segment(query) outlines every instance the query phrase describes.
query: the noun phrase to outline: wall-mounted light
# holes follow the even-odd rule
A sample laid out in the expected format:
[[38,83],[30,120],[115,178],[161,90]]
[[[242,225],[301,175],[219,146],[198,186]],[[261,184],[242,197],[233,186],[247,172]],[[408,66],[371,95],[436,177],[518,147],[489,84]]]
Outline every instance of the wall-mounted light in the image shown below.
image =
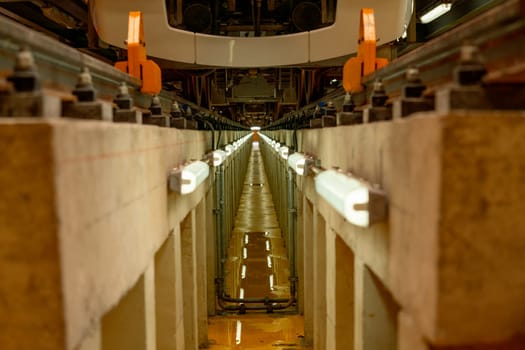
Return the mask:
[[228,156],[226,151],[220,150],[217,150],[213,151],[213,166],[215,167],[219,166],[224,162],[227,157]]
[[451,10],[452,4],[448,2],[443,2],[445,3],[441,3],[435,7],[426,12],[420,17],[420,21],[424,24],[429,23],[445,14]]
[[308,175],[309,173],[308,168],[314,164],[314,159],[302,153],[296,152],[295,152],[288,157],[288,163],[291,168],[299,175],[301,176]]
[[280,156],[284,159],[287,160],[289,155],[289,148],[286,146],[282,146],[281,148],[280,146],[279,152]]
[[225,150],[227,155],[228,156],[232,154],[234,150],[234,147],[230,144],[229,144],[225,146]]
[[385,193],[363,181],[352,176],[333,169],[318,173],[315,178],[315,182],[316,192],[322,197],[337,211],[353,224],[362,227],[368,227],[374,223],[384,220],[387,215],[387,201]]
[[282,145],[278,142],[276,142],[274,146],[274,150],[277,152],[279,152],[279,150],[281,146]]
[[175,168],[170,171],[168,181],[170,190],[178,192],[181,194],[188,194],[194,191],[209,175],[209,168],[208,164],[202,161],[194,161],[192,162]]

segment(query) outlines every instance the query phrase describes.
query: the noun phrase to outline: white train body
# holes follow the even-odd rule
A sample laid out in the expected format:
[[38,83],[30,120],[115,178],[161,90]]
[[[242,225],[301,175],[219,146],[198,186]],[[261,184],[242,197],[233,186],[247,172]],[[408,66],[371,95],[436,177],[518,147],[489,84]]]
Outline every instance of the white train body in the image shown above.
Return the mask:
[[146,47],[149,55],[171,61],[190,64],[224,67],[265,67],[308,64],[344,56],[356,52],[359,27],[360,8],[368,7],[375,9],[376,27],[376,34],[380,44],[396,40],[403,35],[413,10],[413,0],[338,0],[335,21],[332,25],[311,31],[284,35],[255,37],[230,37],[196,33],[174,28],[169,25],[165,0],[94,0],[90,2],[94,24],[101,39],[114,46],[125,47],[124,41],[127,36],[128,11],[143,11],[144,20]]

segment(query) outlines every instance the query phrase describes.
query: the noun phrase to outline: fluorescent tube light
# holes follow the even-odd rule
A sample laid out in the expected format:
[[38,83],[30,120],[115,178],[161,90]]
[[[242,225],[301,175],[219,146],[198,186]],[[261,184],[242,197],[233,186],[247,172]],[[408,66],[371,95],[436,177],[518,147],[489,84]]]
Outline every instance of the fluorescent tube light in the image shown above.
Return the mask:
[[373,224],[384,220],[387,215],[387,202],[385,193],[376,188],[368,187],[361,187],[348,194],[345,203],[345,216],[348,221],[360,227],[368,227]]
[[226,152],[222,150],[217,150],[213,151],[213,166],[215,166],[216,167],[221,165],[227,157],[227,152]]
[[289,155],[289,148],[286,146],[282,146],[281,148],[280,146],[279,152],[280,156],[284,159],[287,160]]
[[360,182],[340,172],[332,169],[319,173],[315,178],[315,186],[317,193],[321,195],[326,200],[341,214],[344,215],[345,196],[348,192],[357,188],[360,186]]
[[441,16],[450,11],[452,4],[450,3],[441,3],[427,12],[423,14],[420,18],[420,21],[425,24],[431,22]]
[[301,153],[296,152],[288,156],[288,163],[291,168],[299,175],[301,176],[308,175],[308,167],[310,167],[313,163],[313,159],[309,157],[302,153]]
[[315,182],[316,192],[322,197],[338,212],[354,225],[362,227],[368,227],[372,224],[382,220],[386,217],[387,209],[386,195],[377,189],[373,188],[366,182],[333,169],[320,172],[315,178]]
[[209,176],[209,167],[207,163],[200,161],[194,161],[188,164],[180,166],[171,170],[168,180],[170,189],[184,195],[191,193]]
[[261,130],[261,127],[259,126],[252,126],[251,129],[251,131],[257,131]]

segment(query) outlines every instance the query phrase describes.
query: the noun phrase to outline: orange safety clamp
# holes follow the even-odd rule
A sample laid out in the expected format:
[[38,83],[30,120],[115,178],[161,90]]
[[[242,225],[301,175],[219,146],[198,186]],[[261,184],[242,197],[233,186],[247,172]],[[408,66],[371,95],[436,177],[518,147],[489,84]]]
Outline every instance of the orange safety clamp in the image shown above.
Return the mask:
[[388,64],[388,60],[383,58],[376,58],[376,34],[374,10],[370,8],[362,8],[360,14],[360,25],[357,56],[348,59],[343,68],[343,86],[346,92],[353,93],[359,92],[363,90],[362,79],[365,76],[372,73]]
[[142,81],[141,92],[148,94],[159,94],[162,88],[161,71],[159,66],[153,61],[147,59],[145,45],[142,13],[139,11],[133,11],[129,13],[127,46],[128,54],[128,60],[114,63],[116,68],[137,78]]

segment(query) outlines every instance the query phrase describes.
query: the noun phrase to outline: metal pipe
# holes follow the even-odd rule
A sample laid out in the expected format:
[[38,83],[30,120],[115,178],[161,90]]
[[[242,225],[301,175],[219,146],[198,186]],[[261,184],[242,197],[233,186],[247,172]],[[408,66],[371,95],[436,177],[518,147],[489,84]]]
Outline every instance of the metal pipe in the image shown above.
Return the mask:
[[224,278],[223,263],[224,265],[224,250],[223,246],[224,236],[224,217],[225,213],[224,206],[224,166],[222,163],[217,170],[217,186],[216,190],[217,194],[217,226],[218,230],[217,235],[218,240],[217,244],[218,254],[218,275],[220,278]]
[[[288,308],[292,306],[295,302],[295,297],[291,296],[291,297],[287,299],[281,298],[257,298],[260,301],[250,301],[256,299],[256,298],[246,299],[230,298],[222,294],[218,299],[219,308],[220,306],[222,310],[232,311],[244,309],[247,310],[283,310]],[[244,303],[258,303],[263,304],[266,306],[254,307],[247,307]],[[231,302],[238,303],[238,305],[226,305],[225,302]],[[218,290],[220,289],[221,293],[223,293],[222,286],[218,286]]]
[[228,302],[247,303],[265,303],[268,301],[279,303],[285,303],[289,302],[290,298],[266,298],[268,297],[260,298],[234,298],[224,295],[220,298],[224,301]]
[[223,125],[219,124],[219,132],[216,145],[214,149],[219,149],[222,136],[222,126]]
[[[224,271],[221,265],[221,275],[216,279],[218,300],[218,304],[221,309],[227,311],[265,310],[269,312],[276,310],[283,310],[292,306],[295,302],[295,271],[290,279],[292,283],[291,288],[292,293],[289,298],[233,298],[225,295],[224,290]],[[227,166],[227,170],[231,171],[231,176],[227,177],[228,183],[232,185],[231,191],[222,192],[218,189],[218,197],[228,196],[229,192],[232,201],[238,201],[243,185],[251,149],[251,142],[246,142],[238,152],[237,157],[233,158]],[[224,207],[224,203],[222,203],[222,216],[226,215],[226,211]],[[264,304],[264,306],[248,306],[244,304]],[[220,175],[218,175],[218,186],[221,187]],[[275,192],[276,188],[274,184],[273,189],[275,194],[279,194],[283,192]],[[222,181],[222,187],[224,190],[224,175]],[[238,305],[226,305],[226,303],[235,303]],[[234,175],[240,181],[235,181]],[[225,238],[222,243],[224,244],[226,240]],[[233,214],[233,210],[228,214]],[[224,254],[224,247],[223,252],[218,254]],[[279,166],[279,163],[273,163]],[[220,219],[217,224],[220,225]],[[292,265],[295,266],[295,260]],[[262,156],[264,161],[265,155]],[[226,229],[222,232],[225,234]],[[281,220],[282,224],[285,221]]]
[[211,122],[198,115],[195,115],[195,119],[199,120],[203,122],[211,129],[212,133],[212,150],[215,150],[215,130]]
[[296,219],[297,209],[295,205],[295,194],[294,171],[289,167],[287,167],[287,185],[288,189],[287,193],[288,211],[288,219],[289,241],[289,252],[290,286],[290,294],[292,298],[295,298],[295,290],[297,278],[296,269]]

